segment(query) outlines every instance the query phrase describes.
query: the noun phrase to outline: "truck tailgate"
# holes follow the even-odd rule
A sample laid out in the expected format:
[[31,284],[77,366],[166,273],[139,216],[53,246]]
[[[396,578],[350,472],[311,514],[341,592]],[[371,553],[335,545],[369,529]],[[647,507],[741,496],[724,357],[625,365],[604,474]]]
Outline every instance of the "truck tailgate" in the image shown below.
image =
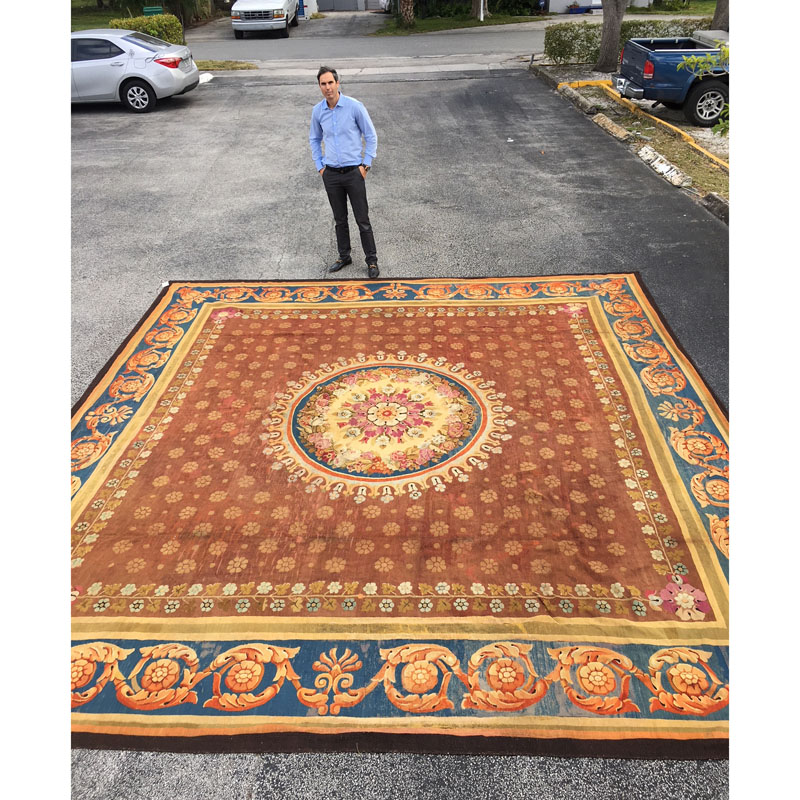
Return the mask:
[[[710,48],[695,40],[684,38],[669,39],[663,38],[650,40],[628,40],[624,46],[619,73],[631,84],[642,88],[644,98],[666,102],[682,103],[695,79],[690,71],[677,69],[687,55],[699,55],[718,52],[718,48]],[[646,65],[650,69],[649,74],[645,70]]]
[[620,67],[620,74],[629,80],[641,86],[643,82],[643,77],[644,65],[650,52],[645,47],[632,40],[628,40],[624,45]]

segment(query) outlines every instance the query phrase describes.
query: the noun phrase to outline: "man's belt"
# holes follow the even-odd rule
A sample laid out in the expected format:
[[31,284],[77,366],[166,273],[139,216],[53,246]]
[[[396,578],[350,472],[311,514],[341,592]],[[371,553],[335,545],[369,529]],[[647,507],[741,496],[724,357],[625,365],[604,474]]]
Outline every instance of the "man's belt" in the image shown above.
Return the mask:
[[361,165],[353,165],[341,167],[336,167],[328,165],[325,165],[325,169],[344,174],[358,168]]

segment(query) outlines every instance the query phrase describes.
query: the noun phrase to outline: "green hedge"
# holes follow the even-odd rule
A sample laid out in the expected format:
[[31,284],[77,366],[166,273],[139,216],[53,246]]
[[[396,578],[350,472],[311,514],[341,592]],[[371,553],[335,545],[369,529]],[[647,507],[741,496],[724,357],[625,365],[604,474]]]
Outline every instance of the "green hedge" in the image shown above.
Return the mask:
[[[601,24],[585,22],[555,24],[545,30],[544,52],[546,57],[557,64],[574,64],[595,63],[598,59],[602,28]],[[633,38],[655,38],[691,36],[694,31],[711,28],[711,17],[697,18],[687,20],[629,20],[622,23],[619,47],[620,51],[626,40]]]
[[679,12],[685,10],[690,4],[690,0],[654,0],[653,5],[654,8],[664,9],[666,11],[670,11]]
[[178,18],[171,14],[160,14],[152,16],[143,16],[110,20],[109,27],[116,29],[127,29],[145,33],[173,44],[184,44],[183,28]]
[[507,14],[513,16],[532,16],[538,14],[539,10],[538,5],[534,0],[489,0],[488,6],[490,13]]
[[[471,0],[414,0],[415,17],[419,19],[439,17],[447,18],[456,17],[470,18],[471,14]],[[521,16],[536,15],[539,11],[536,0],[489,0],[488,9],[490,13],[506,14]]]
[[415,0],[414,6],[415,18],[421,19],[428,18],[444,17],[448,18],[455,17],[468,17],[471,11],[471,4],[470,0]]

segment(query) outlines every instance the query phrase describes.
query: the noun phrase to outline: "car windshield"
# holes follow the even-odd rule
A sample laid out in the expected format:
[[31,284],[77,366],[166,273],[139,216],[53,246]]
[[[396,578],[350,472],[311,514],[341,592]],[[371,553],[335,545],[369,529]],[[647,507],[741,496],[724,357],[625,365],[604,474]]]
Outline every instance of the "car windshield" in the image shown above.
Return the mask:
[[127,41],[131,42],[153,52],[173,46],[167,42],[151,36],[147,34],[139,32],[133,32],[121,38]]

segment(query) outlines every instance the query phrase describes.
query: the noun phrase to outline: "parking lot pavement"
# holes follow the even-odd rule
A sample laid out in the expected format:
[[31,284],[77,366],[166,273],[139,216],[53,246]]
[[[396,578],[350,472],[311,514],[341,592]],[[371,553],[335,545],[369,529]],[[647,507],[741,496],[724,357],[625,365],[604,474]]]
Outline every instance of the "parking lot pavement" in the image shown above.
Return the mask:
[[[674,189],[550,89],[525,71],[503,71],[484,77],[447,76],[447,80],[398,80],[381,76],[345,79],[342,89],[366,103],[379,134],[378,155],[369,178],[369,199],[383,279],[598,273],[638,270],[669,324],[723,404],[727,399],[727,227],[695,202]],[[285,78],[279,86],[269,77],[215,79],[145,115],[133,115],[116,106],[90,106],[73,109],[73,400],[78,397],[151,304],[166,280],[321,279],[336,252],[332,215],[309,153],[308,128],[311,109],[320,97],[312,72],[307,78]],[[357,248],[354,266],[338,274],[342,279],[367,277]]]

